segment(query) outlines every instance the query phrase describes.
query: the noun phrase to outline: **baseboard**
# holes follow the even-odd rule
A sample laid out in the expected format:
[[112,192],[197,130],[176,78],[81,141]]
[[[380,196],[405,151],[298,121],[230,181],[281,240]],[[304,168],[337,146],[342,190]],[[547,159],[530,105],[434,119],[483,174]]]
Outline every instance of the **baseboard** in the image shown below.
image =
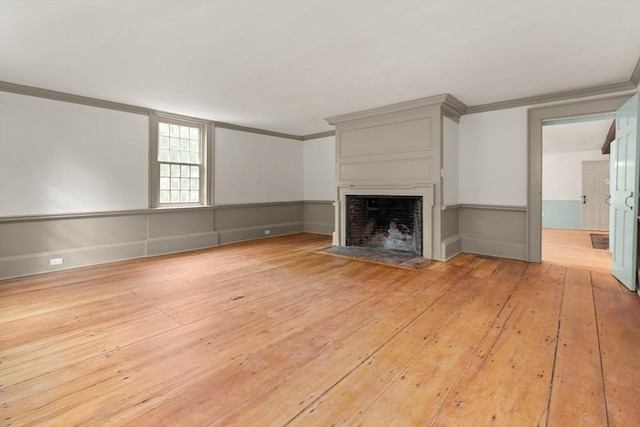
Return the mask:
[[335,229],[335,224],[331,223],[311,222],[305,221],[303,225],[303,231],[311,233],[327,235],[332,235]]
[[[29,275],[51,272],[130,259],[137,258],[145,256],[145,242],[130,242],[128,243],[96,246],[62,250],[51,252],[42,252],[19,256],[7,257],[0,259],[0,279],[6,279]],[[49,261],[54,258],[62,258],[63,264],[51,266]]]
[[214,247],[219,245],[219,232],[208,232],[206,233],[201,233],[186,235],[156,238],[149,239],[147,242],[147,255],[151,256],[186,251]]
[[461,243],[461,247],[462,251],[476,254],[521,260],[526,261],[526,242],[516,242],[500,240],[495,240],[475,238],[462,236]]
[[[296,222],[276,224],[270,224],[252,227],[224,230],[218,231],[219,239],[219,244],[226,244],[275,236],[286,235],[303,232],[303,222]],[[269,234],[264,233],[269,230]]]
[[441,253],[445,261],[450,259],[454,256],[462,252],[462,238],[458,235],[457,235],[444,239],[442,242],[442,246]]

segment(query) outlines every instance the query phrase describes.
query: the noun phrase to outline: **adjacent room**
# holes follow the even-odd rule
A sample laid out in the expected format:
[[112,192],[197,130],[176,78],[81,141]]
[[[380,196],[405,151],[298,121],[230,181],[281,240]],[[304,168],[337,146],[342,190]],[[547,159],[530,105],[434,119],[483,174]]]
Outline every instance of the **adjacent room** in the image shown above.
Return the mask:
[[317,426],[340,425],[385,426],[640,426],[640,312],[639,269],[640,1],[479,1],[91,0],[0,0],[0,423],[4,426]]
[[603,116],[575,118],[567,120],[549,121],[543,126],[543,201],[542,218],[543,234],[542,260],[572,266],[587,268],[598,271],[611,272],[611,254],[609,245],[610,173],[609,137],[615,133],[614,114],[608,114]]

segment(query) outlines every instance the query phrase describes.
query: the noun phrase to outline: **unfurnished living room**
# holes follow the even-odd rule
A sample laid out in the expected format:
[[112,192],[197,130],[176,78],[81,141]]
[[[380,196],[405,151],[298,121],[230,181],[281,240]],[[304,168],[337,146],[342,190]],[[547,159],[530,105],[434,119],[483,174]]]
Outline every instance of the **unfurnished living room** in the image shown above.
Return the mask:
[[640,293],[638,289],[640,157],[640,0],[457,0],[305,0],[0,0],[0,425],[5,426],[598,426],[640,426]]

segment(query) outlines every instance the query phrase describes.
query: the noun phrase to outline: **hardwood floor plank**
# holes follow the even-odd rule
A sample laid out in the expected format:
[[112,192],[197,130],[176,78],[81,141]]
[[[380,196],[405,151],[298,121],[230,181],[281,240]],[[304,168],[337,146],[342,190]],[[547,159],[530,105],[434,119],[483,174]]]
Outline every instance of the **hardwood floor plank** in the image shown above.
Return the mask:
[[[607,420],[602,371],[590,274],[588,270],[568,269],[566,277],[557,350],[552,389],[549,406],[548,426],[576,425],[597,427],[607,425]],[[575,370],[576,365],[581,370]]]
[[[148,420],[159,423],[171,414],[177,414],[191,425],[199,425],[204,420],[206,425],[225,416],[245,404],[253,397],[258,396],[271,388],[277,387],[291,375],[324,353],[333,351],[340,341],[349,337],[367,323],[362,320],[371,318],[377,312],[383,312],[405,300],[411,295],[407,290],[416,285],[406,281],[398,281],[397,286],[384,292],[379,292],[364,300],[359,301],[341,312],[324,318],[277,344],[256,352],[232,365],[194,384],[184,391],[152,407],[133,421],[133,425]],[[190,405],[187,412],[182,399],[184,395],[217,395],[215,402],[205,400],[196,405]],[[238,378],[244,378],[241,390],[221,394],[219,390],[226,390],[225,385]],[[300,342],[308,339],[313,336],[313,348],[305,348]],[[283,350],[291,347],[298,350],[292,350],[294,357],[290,360]]]
[[[444,279],[427,284],[424,277],[419,276],[411,281],[412,286],[428,286],[428,295],[423,298],[415,298],[411,295],[406,296],[387,309],[375,312],[371,316],[373,321],[368,322],[357,318],[352,319],[361,326],[349,335],[340,334],[339,339],[335,340],[330,352],[322,353],[305,366],[301,372],[294,372],[281,380],[278,384],[250,401],[212,425],[253,425],[257,423],[266,422],[271,425],[282,425],[288,422],[325,391],[333,387],[352,371],[363,364],[394,335],[398,333],[418,315],[430,307],[434,299],[438,298],[454,284]],[[288,401],[294,405],[281,405]]]
[[504,276],[498,275],[491,281],[480,279],[468,279],[469,284],[462,287],[468,297],[466,302],[447,324],[437,333],[428,338],[425,349],[411,361],[385,389],[370,402],[366,408],[352,421],[358,425],[429,425],[455,384],[458,378],[475,354],[507,302],[519,276],[525,268],[524,263],[505,261],[503,267]]
[[[636,398],[640,389],[640,301],[608,275],[592,273],[592,288],[585,284],[586,270],[461,254],[446,262],[432,262],[416,270],[335,257],[317,253],[331,243],[326,236],[301,234],[230,245],[187,253],[113,263],[0,282],[0,425],[131,425],[140,426],[261,425],[431,425],[545,425],[548,405],[549,426],[575,422],[600,423],[604,408],[610,425],[640,425]],[[597,395],[598,362],[600,369],[602,395]],[[561,311],[562,279],[565,289]],[[555,357],[555,377],[550,376]]]
[[[444,294],[405,328],[401,333],[394,336],[365,362],[351,372],[347,378],[325,392],[292,419],[291,425],[345,425],[350,423],[358,413],[365,409],[375,395],[379,394],[390,382],[396,378],[401,369],[407,366],[425,347],[427,340],[441,329],[461,307],[467,298],[466,293],[455,291],[456,287],[468,285],[467,281],[458,281]],[[424,292],[420,292],[416,297],[422,297]]]
[[640,390],[640,300],[637,295],[629,291],[611,275],[592,271],[593,286],[603,371],[605,393],[609,426],[623,426],[640,425],[640,406],[638,402]]
[[[66,384],[67,392],[74,390],[81,393],[87,387],[86,378],[93,378],[92,391],[111,390],[120,377],[134,378],[145,388],[152,388],[156,378],[165,384],[199,375],[208,366],[216,367],[220,363],[224,364],[264,342],[268,345],[272,341],[294,331],[307,319],[311,321],[323,315],[322,307],[334,311],[341,307],[326,288],[319,287],[314,293],[312,289],[298,289],[300,296],[291,295],[293,303],[283,306],[277,315],[265,310],[257,311],[249,304],[241,305],[235,310],[194,323],[183,328],[176,328],[129,345],[124,345],[121,337],[115,337],[111,341],[123,343],[109,352],[96,349],[99,354],[80,355],[73,353],[74,347],[70,347],[69,354],[61,358],[66,353],[64,349],[54,355],[61,365],[53,367],[51,358],[44,358],[28,365],[30,370],[43,370],[36,382],[47,384],[51,380],[47,374],[55,375],[63,365],[74,365],[73,373],[82,374],[74,377],[71,382]],[[214,351],[216,357],[207,357],[208,365],[202,365],[201,358]],[[342,292],[356,297],[356,291],[352,288],[343,288]],[[44,386],[29,384],[27,390],[44,390]],[[121,331],[125,337],[137,337],[135,331]],[[299,307],[314,303],[313,310],[307,309],[302,314]],[[23,404],[32,404],[34,396],[25,396]],[[51,410],[55,413],[54,407],[66,403],[50,401]],[[97,397],[103,400],[108,397],[108,392],[100,392]],[[49,390],[51,399],[55,398],[55,390]],[[280,305],[278,299],[274,298],[273,304]],[[197,361],[199,366],[187,368]],[[186,368],[171,369],[172,365]],[[247,342],[241,338],[251,337]],[[13,378],[10,372],[6,379]],[[263,307],[268,307],[263,300]],[[23,412],[25,407],[18,407]],[[22,370],[14,374],[20,375]],[[39,393],[40,397],[46,393]]]
[[[526,426],[545,425],[548,397],[556,343],[556,336],[564,275],[564,268],[551,271],[538,265],[529,265],[525,273],[515,286],[508,301],[467,367],[463,370],[457,383],[429,425],[438,426],[450,426],[519,425]],[[541,268],[545,273],[545,281],[541,282],[539,278]]]
[[612,267],[611,254],[608,250],[600,249],[593,249],[590,234],[607,234],[606,232],[587,230],[563,229],[542,229],[542,241],[541,254],[542,261],[575,268],[580,268],[593,271],[598,271],[606,273],[610,273]]

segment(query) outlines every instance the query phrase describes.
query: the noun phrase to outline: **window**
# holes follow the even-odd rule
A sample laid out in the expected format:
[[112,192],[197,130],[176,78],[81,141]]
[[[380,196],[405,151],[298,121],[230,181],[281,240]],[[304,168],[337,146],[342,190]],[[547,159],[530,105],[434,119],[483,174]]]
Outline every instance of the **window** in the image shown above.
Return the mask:
[[152,121],[152,139],[151,144],[152,168],[151,205],[155,207],[203,205],[207,204],[206,190],[207,168],[207,124],[174,119],[162,116],[153,116]]

